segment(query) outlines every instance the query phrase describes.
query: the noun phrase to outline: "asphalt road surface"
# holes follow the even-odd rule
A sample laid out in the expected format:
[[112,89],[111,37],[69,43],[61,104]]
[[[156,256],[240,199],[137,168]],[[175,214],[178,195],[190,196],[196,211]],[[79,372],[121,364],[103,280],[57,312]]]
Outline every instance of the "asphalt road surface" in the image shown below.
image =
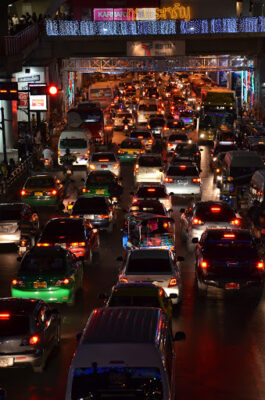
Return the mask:
[[[175,344],[177,356],[177,373],[175,377],[178,390],[177,400],[193,400],[197,399],[212,400],[265,400],[265,321],[264,314],[265,310],[264,295],[259,303],[250,302],[248,298],[242,299],[226,297],[219,293],[210,293],[208,298],[203,300],[197,298],[194,288],[194,258],[180,242],[179,231],[179,208],[184,206],[176,201],[174,209],[177,231],[177,254],[185,257],[182,267],[183,297],[180,313],[173,319],[173,331],[180,330],[185,332],[187,336],[186,341]],[[40,374],[33,373],[30,368],[20,369],[0,369],[0,385],[6,389],[10,400],[35,400],[46,399],[53,400],[64,399],[68,370],[76,344],[76,335],[84,326],[91,309],[104,305],[97,295],[109,291],[118,278],[116,257],[122,254],[121,237],[120,231],[124,209],[129,205],[130,193],[133,189],[132,166],[124,165],[121,170],[125,189],[116,227],[113,234],[101,233],[101,247],[99,256],[90,267],[86,267],[84,279],[84,294],[74,308],[58,307],[62,314],[62,337],[60,350],[51,357],[44,372]],[[10,296],[10,282],[18,268],[17,255],[14,248],[4,246],[0,251],[0,297]],[[202,170],[203,200],[215,199],[218,193],[213,185],[209,165],[209,149],[204,146],[202,154]],[[43,224],[51,215],[57,215],[53,210],[42,210],[41,215]],[[81,185],[81,178],[85,176],[85,172],[78,171],[73,174],[77,185]],[[114,139],[118,143],[122,138],[122,133],[116,133]]]

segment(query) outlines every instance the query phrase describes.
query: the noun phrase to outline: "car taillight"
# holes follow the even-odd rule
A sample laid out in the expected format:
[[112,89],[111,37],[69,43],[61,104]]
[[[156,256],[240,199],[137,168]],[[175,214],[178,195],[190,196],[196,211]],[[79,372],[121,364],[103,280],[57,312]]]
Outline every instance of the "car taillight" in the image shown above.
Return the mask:
[[208,268],[208,265],[207,261],[201,261],[200,265],[201,269],[205,269],[204,270]]
[[152,139],[148,140],[149,145],[150,144],[154,143],[153,142]]
[[50,196],[51,195],[55,196],[56,194],[57,196],[57,190],[51,190],[53,191],[48,191],[46,194]]
[[71,280],[72,279],[66,278],[64,279],[58,280],[55,285],[56,286],[65,286],[70,284]]
[[95,170],[96,168],[96,166],[92,164],[90,164],[89,167],[91,170]]
[[240,225],[240,220],[239,219],[235,219],[231,221],[231,225],[232,224],[237,226]]
[[109,218],[109,215],[105,215],[101,214],[103,215],[98,215],[98,218],[103,219],[105,219]]
[[82,193],[86,193],[87,191],[87,189],[86,188],[82,188]]
[[59,156],[61,152],[60,151],[59,149],[57,152],[57,153]]
[[171,178],[166,177],[165,180],[165,182],[173,182],[173,179]]
[[114,165],[114,169],[117,169],[119,166],[119,164],[117,163],[115,164]]
[[52,245],[49,243],[37,243],[37,247],[48,247]]
[[13,279],[11,283],[12,283],[12,286],[17,286],[24,287],[25,285],[24,281],[16,279]]
[[10,317],[10,313],[4,312],[6,313],[0,313],[0,319],[9,319]]
[[256,266],[258,268],[256,269],[263,270],[264,268],[264,262],[260,261],[259,261]]
[[139,169],[137,168],[135,168],[135,173],[139,173]]
[[22,195],[20,196],[25,196],[29,194],[26,190],[21,190],[20,194]]
[[192,222],[194,225],[200,225],[204,223],[199,219],[197,218],[194,218]]
[[126,278],[122,278],[120,281],[124,283],[128,283],[128,279]]
[[123,152],[123,150],[119,149],[118,152],[120,154],[124,153]]
[[175,278],[171,278],[168,286],[169,288],[172,287],[177,286],[178,282],[179,281]]
[[84,242],[73,242],[69,244],[71,245],[69,246],[75,247],[84,246],[87,244]]
[[199,178],[195,178],[191,181],[198,183],[200,183],[201,179]]
[[39,343],[40,341],[40,337],[38,335],[34,335],[30,337],[29,340],[29,344],[31,345],[35,345]]

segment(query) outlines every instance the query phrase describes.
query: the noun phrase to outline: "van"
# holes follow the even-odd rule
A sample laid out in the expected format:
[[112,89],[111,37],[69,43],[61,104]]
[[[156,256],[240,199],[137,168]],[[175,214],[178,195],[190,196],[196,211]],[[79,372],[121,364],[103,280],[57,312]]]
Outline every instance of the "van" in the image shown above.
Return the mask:
[[178,332],[173,339],[167,318],[161,309],[145,307],[108,307],[93,310],[84,329],[78,346],[73,358],[69,372],[66,391],[66,400],[73,400],[89,398],[103,399],[108,398],[134,399],[175,400],[175,363],[174,340],[182,340],[186,335],[182,332]]
[[158,109],[157,100],[141,100],[139,103],[139,105],[137,111],[137,122],[140,123],[147,123],[151,115],[155,115],[158,114]]
[[89,157],[90,151],[90,146],[88,134],[84,130],[80,129],[68,129],[70,130],[65,130],[61,132],[58,143],[58,164],[62,165],[61,159],[65,154],[68,147],[71,154],[75,156],[76,160],[72,165],[87,165]]
[[247,151],[239,150],[237,151],[229,151],[225,156],[222,168],[223,174],[225,178],[229,177],[234,180],[239,180],[245,183],[249,183],[253,174],[256,170],[264,168],[264,164],[261,158],[257,153],[252,151]]
[[261,170],[257,170],[253,175],[251,179],[249,190],[249,199],[248,197],[249,202],[248,202],[250,207],[255,199],[256,200],[260,202],[262,202],[265,200],[264,196],[265,190],[265,170],[263,169]]

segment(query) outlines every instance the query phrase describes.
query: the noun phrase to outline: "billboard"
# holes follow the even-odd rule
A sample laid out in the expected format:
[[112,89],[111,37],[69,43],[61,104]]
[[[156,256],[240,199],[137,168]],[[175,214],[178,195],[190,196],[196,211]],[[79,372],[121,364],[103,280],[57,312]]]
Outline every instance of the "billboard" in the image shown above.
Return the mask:
[[136,42],[127,42],[127,56],[133,57],[137,56],[141,57],[145,56],[149,57],[156,56],[168,56],[185,55],[185,41],[181,40],[175,40],[173,41],[154,41],[142,42],[138,41]]
[[30,101],[30,111],[47,111],[47,95],[34,95],[29,97]]

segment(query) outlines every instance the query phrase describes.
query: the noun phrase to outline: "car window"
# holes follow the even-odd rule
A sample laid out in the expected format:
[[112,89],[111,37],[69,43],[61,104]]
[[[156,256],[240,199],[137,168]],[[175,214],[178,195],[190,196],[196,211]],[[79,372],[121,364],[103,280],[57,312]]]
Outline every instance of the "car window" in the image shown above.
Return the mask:
[[76,242],[80,242],[84,241],[84,229],[82,220],[72,219],[67,220],[51,221],[44,227],[41,237],[42,242],[54,242],[62,243],[70,241]]
[[198,176],[198,172],[195,166],[192,166],[180,165],[177,167],[173,166],[168,168],[167,175],[170,176]]
[[138,191],[137,192],[137,196],[140,198],[163,198],[167,197],[167,195],[164,189],[165,188],[155,187],[156,188],[148,187],[140,187]]
[[31,189],[32,188],[40,188],[38,187],[44,188],[48,188],[55,187],[55,183],[53,178],[51,177],[33,177],[28,179],[25,185],[25,188]]
[[112,183],[115,179],[113,175],[111,174],[104,174],[92,173],[88,175],[86,182],[86,186],[91,185],[108,185]]
[[113,297],[112,295],[110,302],[109,301],[109,306],[127,306],[146,307],[160,307],[159,299],[155,296],[130,296],[114,295]]
[[172,274],[172,270],[169,258],[165,259],[166,258],[150,258],[146,257],[141,259],[142,258],[137,258],[135,259],[131,257],[130,256],[129,261],[126,270],[126,274],[131,275],[140,274],[138,275],[154,274],[152,275],[159,274],[157,275],[164,274]]
[[104,214],[104,213],[108,214],[109,211],[108,208],[106,201],[104,197],[87,198],[83,197],[85,198],[78,198],[73,207],[72,213],[78,215],[79,213],[82,214]]
[[235,217],[235,214],[233,210],[227,207],[214,204],[210,206],[206,205],[198,206],[195,213],[196,218],[197,218],[205,222],[209,222],[213,221],[218,222],[228,222],[232,221]]
[[145,132],[132,132],[130,136],[133,138],[144,139],[149,139],[151,137],[151,133],[149,132],[143,131]]
[[128,148],[137,149],[142,148],[142,146],[141,141],[135,140],[131,141],[133,140],[126,140],[122,142],[120,147],[125,149]]
[[60,273],[66,271],[66,263],[64,258],[53,255],[46,256],[42,255],[40,256],[36,256],[29,254],[22,259],[20,270],[24,273],[37,273],[35,274],[44,273],[54,273],[58,272]]
[[7,221],[7,220],[11,221],[15,221],[20,220],[21,216],[22,209],[22,205],[14,206],[10,205],[6,205],[4,206],[0,206],[0,221]]
[[148,167],[162,167],[163,163],[161,157],[153,156],[149,156],[145,157],[139,157],[139,158],[138,162],[139,166]]
[[19,335],[24,335],[29,334],[30,328],[30,324],[29,317],[25,315],[15,315],[11,313],[7,312],[4,313],[8,316],[4,318],[0,318],[0,337],[5,337]]

